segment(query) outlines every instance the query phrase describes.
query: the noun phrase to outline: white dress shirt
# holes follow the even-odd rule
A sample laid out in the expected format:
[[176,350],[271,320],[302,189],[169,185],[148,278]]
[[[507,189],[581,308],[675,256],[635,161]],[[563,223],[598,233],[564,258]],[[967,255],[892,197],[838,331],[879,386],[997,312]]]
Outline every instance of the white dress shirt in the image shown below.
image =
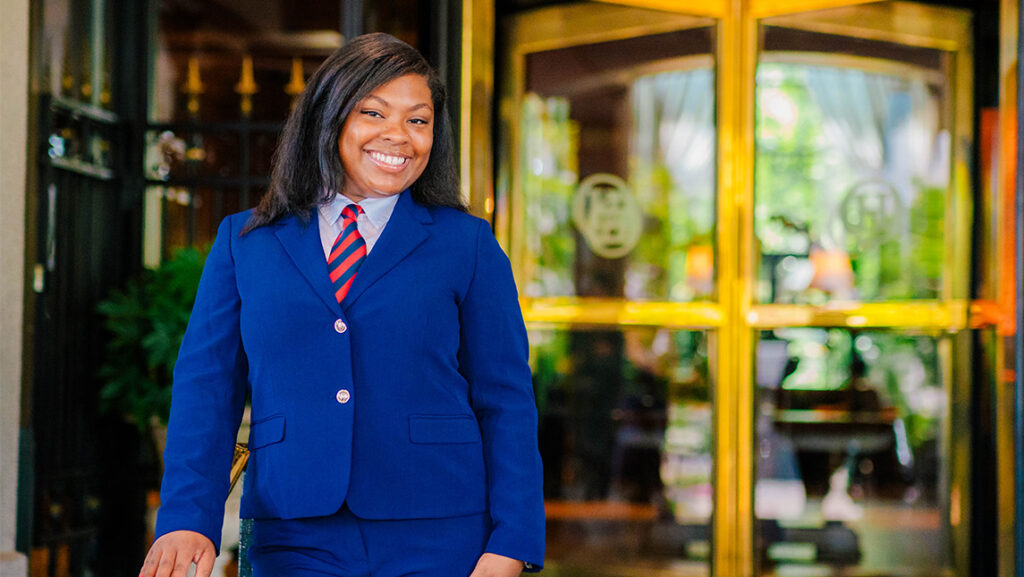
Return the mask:
[[359,232],[366,244],[367,254],[369,254],[389,220],[399,197],[397,194],[382,198],[368,198],[356,203],[341,194],[337,194],[332,201],[319,207],[319,227],[322,244],[326,260],[329,255],[338,236],[342,230],[342,222],[341,213],[345,206],[352,204],[358,204],[363,210],[357,220],[357,227]]

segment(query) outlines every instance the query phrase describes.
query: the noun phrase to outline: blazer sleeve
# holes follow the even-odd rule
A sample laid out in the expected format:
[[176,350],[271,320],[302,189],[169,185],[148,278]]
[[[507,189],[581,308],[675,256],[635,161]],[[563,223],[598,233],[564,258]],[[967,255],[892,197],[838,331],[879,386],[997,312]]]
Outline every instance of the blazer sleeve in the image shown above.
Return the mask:
[[160,507],[157,518],[156,537],[177,530],[192,530],[207,536],[219,552],[225,504],[229,487],[229,474],[235,440],[243,411],[247,388],[247,363],[240,336],[240,299],[235,280],[235,265],[231,248],[235,236],[230,217],[222,222],[204,268],[194,306],[174,371],[171,414],[168,426]]
[[478,230],[474,275],[460,308],[461,335],[459,359],[461,373],[469,381],[472,406],[480,425],[487,476],[489,507],[493,527],[486,551],[520,560],[539,570],[544,560],[545,526],[542,486],[542,469],[537,440],[537,411],[533,393],[527,337],[509,261],[498,245],[487,224],[481,220]]

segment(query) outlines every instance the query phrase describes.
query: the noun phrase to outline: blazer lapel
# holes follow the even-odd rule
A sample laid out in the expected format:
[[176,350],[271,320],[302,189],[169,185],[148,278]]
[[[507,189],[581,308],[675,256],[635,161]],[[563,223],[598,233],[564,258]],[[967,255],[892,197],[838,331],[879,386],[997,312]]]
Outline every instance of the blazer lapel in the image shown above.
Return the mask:
[[276,230],[275,234],[299,270],[315,291],[335,315],[341,316],[341,308],[335,297],[329,278],[327,266],[319,231],[319,219],[315,212],[311,216],[310,222],[304,223],[294,215],[284,218]]
[[357,273],[343,304],[346,309],[359,298],[364,291],[404,259],[418,246],[428,238],[429,234],[424,226],[432,222],[429,211],[424,207],[413,201],[410,191],[406,190],[401,195],[390,218],[376,243]]

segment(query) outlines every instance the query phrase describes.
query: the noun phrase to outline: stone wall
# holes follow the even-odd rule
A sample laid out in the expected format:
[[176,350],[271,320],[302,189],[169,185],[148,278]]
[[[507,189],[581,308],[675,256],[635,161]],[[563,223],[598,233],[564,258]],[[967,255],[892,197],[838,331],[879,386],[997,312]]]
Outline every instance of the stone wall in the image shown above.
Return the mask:
[[23,577],[28,574],[25,557],[14,551],[15,541],[17,498],[19,414],[21,405],[22,374],[23,304],[25,285],[24,265],[25,261],[26,149],[28,121],[29,0],[3,0],[3,16],[0,20],[0,76],[3,80],[0,96],[0,179],[0,577]]

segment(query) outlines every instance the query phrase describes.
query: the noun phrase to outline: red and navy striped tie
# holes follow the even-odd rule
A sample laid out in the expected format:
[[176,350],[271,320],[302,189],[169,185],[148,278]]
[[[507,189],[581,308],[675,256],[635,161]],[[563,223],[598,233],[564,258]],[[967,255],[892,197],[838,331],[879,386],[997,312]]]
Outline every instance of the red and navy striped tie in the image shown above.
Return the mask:
[[329,275],[334,288],[337,300],[340,304],[348,292],[358,270],[366,256],[366,243],[358,231],[357,224],[358,214],[363,213],[362,208],[355,204],[349,204],[342,211],[342,231],[338,236],[327,259]]

